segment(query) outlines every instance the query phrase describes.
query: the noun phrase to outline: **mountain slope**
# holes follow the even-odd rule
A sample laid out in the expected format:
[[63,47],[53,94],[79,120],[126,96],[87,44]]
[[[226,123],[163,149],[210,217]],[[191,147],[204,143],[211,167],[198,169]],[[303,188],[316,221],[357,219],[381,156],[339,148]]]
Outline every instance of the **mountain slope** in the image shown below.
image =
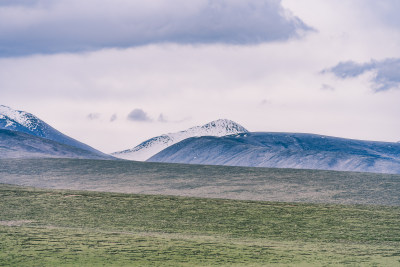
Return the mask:
[[206,124],[202,126],[198,126],[187,129],[189,130],[166,134],[152,138],[143,142],[137,146],[131,149],[126,150],[112,153],[113,156],[120,158],[140,161],[144,161],[166,148],[185,139],[192,137],[209,136],[223,136],[228,135],[248,132],[245,128],[238,124],[230,120],[221,119]]
[[99,155],[100,156],[108,157],[109,156],[91,147],[72,138],[68,136],[63,134],[46,123],[35,116],[31,114],[24,111],[15,110],[4,105],[0,105],[0,129],[10,130],[24,133],[43,138],[57,142],[63,144],[86,150]]
[[111,156],[101,154],[72,146],[63,144],[47,139],[24,133],[10,130],[0,129],[0,158],[67,158],[102,159],[115,159]]
[[400,173],[400,144],[395,143],[364,141],[308,134],[286,133],[245,133],[236,135],[217,138],[211,137],[190,138],[171,146],[150,158],[148,161],[159,162],[241,166],[266,167],[312,169],[390,173]]

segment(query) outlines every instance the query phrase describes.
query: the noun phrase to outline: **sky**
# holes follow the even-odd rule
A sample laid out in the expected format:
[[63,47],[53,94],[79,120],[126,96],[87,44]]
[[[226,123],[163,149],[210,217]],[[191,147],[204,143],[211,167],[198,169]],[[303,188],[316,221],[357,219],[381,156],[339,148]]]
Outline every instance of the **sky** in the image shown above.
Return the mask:
[[357,139],[395,142],[400,141],[400,19],[400,1],[396,0],[245,0],[159,0],[149,1],[127,0],[1,0],[0,5],[0,104],[32,113],[62,132],[107,153],[132,148],[147,139],[165,133],[180,131],[218,119],[231,119],[251,131],[278,132],[302,132]]

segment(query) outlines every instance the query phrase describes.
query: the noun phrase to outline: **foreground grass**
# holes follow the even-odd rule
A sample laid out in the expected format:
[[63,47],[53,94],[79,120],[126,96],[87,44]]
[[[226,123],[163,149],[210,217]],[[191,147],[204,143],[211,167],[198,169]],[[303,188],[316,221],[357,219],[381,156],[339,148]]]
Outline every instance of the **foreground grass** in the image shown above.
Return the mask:
[[280,265],[378,265],[393,266],[400,265],[400,207],[362,206],[281,203],[194,198],[57,190],[46,190],[0,185],[0,265],[26,266],[91,265],[139,266],[148,265],[186,266],[201,265],[246,265],[253,266],[273,264]]

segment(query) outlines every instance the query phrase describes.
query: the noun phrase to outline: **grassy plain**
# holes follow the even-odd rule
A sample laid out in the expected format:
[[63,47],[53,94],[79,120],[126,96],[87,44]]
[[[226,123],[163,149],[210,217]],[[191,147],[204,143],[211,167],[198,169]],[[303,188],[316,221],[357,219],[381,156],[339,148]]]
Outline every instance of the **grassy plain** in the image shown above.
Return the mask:
[[63,190],[39,189],[6,185],[0,185],[0,266],[145,266],[210,266],[214,265],[239,266],[263,266],[267,265],[288,266],[322,266],[331,265],[400,266],[400,207],[361,205],[311,204],[197,198]]
[[0,159],[0,183],[44,188],[99,191],[125,193],[172,195],[230,199],[271,201],[280,202],[295,202],[345,204],[364,204],[400,206],[400,175],[351,172],[291,169],[257,168],[222,166],[157,163],[143,162],[71,159]]

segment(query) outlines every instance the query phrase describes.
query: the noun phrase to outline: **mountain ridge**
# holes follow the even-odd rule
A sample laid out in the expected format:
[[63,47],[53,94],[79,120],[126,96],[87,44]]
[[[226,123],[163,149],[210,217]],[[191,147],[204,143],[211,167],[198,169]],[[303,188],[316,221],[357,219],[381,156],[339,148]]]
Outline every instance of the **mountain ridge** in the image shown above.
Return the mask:
[[0,129],[0,158],[8,159],[27,158],[66,158],[89,159],[116,159],[111,156],[106,156],[87,150],[64,144],[48,139],[21,132],[4,129]]
[[[28,142],[29,136],[42,138],[43,146],[46,147],[51,148],[45,140],[53,141],[66,146],[78,148],[82,151],[88,151],[92,154],[96,154],[100,158],[112,159],[113,157],[95,149],[64,134],[54,128],[34,115],[25,111],[15,110],[7,106],[0,105],[0,130],[6,130],[13,131],[17,133],[23,133],[29,135],[23,137],[19,136],[21,141]],[[37,147],[40,139],[35,139],[31,141],[35,144],[36,148],[41,150]],[[25,148],[21,147],[21,156]],[[9,135],[9,142],[14,142],[10,138],[11,135]],[[65,147],[66,151],[71,149]],[[6,145],[5,141],[3,139],[3,144]],[[15,147],[19,147],[14,143],[13,143]],[[43,150],[41,154],[45,154]],[[93,158],[93,155],[89,156]]]
[[72,146],[97,153],[103,153],[93,148],[62,133],[32,114],[27,112],[13,109],[4,105],[0,105],[0,129],[4,129],[16,131],[21,132],[50,140],[55,141],[59,143]]
[[189,138],[169,147],[150,158],[149,162],[181,163],[238,166],[287,168],[353,171],[388,173],[400,174],[400,144],[387,142],[366,141],[311,134],[293,133],[271,133],[260,132],[256,133],[247,133],[216,138],[212,137]]
[[187,138],[205,136],[224,136],[228,135],[248,132],[249,131],[236,122],[226,119],[219,119],[200,126],[195,126],[183,131],[173,133],[165,134],[151,138],[143,142],[131,149],[115,152],[111,154],[116,157],[131,160],[144,161],[166,148]]

